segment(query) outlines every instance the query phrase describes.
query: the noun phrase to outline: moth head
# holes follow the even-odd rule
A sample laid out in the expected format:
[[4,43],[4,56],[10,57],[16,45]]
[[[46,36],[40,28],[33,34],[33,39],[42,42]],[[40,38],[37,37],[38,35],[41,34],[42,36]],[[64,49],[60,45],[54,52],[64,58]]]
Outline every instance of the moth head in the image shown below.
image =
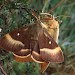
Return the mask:
[[54,15],[52,15],[48,13],[40,13],[40,21],[43,22],[41,23],[45,25],[42,25],[42,26],[47,29],[49,28],[53,29],[52,28],[54,29],[59,28],[59,22],[55,19]]

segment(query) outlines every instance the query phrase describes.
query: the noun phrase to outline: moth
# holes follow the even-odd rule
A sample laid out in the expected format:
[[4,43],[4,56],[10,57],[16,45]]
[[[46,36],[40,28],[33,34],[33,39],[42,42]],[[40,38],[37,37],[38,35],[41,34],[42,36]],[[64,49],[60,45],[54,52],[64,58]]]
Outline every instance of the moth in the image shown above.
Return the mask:
[[4,49],[8,51],[11,51],[12,52],[14,56],[16,61],[21,62],[29,62],[34,61],[40,64],[41,72],[44,72],[47,68],[50,62],[53,62],[60,63],[64,61],[64,58],[63,53],[60,47],[57,43],[58,38],[59,34],[59,25],[58,21],[54,20],[56,19],[51,16],[53,15],[48,14],[50,15],[45,14],[44,18],[40,18],[40,21],[37,21],[36,23],[21,27],[22,28],[18,28],[14,30],[9,33],[5,34],[1,39],[0,37],[0,48]]

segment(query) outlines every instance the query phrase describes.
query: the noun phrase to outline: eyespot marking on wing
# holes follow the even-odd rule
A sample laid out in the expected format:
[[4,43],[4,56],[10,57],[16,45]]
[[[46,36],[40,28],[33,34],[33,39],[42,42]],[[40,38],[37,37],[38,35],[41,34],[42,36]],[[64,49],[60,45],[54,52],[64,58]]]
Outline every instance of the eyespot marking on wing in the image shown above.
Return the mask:
[[2,32],[2,28],[0,28],[0,32]]
[[49,44],[52,44],[51,40],[50,42],[49,40]]
[[17,36],[20,36],[20,33],[17,33]]

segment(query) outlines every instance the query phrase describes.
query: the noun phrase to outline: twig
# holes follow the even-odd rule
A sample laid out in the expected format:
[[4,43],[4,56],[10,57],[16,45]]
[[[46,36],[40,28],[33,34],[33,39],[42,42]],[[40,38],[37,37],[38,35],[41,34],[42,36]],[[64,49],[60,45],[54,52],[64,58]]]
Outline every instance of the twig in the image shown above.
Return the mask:
[[45,3],[43,9],[42,8],[42,13],[44,13],[46,8],[47,6],[48,8],[49,2],[51,0],[45,0]]
[[75,30],[75,28],[60,28],[60,30]]
[[47,13],[50,13],[61,4],[64,0],[61,0],[61,1],[57,3],[54,7],[51,8],[53,9],[49,9],[51,10]]
[[6,75],[8,74],[4,71],[4,70],[1,64],[0,63],[0,68],[3,74]]
[[75,5],[75,2],[67,5],[62,6],[64,7],[68,7],[67,8],[71,7]]
[[67,16],[69,15],[65,16],[67,15],[62,15],[54,17],[57,18],[62,17],[71,18],[71,16]]

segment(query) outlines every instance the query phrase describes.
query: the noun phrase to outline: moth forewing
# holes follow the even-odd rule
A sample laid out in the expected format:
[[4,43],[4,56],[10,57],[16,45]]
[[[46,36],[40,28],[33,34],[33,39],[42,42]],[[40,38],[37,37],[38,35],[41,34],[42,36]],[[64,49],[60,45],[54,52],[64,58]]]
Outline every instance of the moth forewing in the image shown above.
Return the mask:
[[59,63],[64,61],[63,53],[62,53],[61,49],[55,41],[50,35],[46,29],[44,27],[43,30],[41,30],[38,38],[40,51],[40,56],[43,61],[45,61],[45,63],[40,63],[41,71],[42,72],[44,72],[47,68],[50,62],[55,62]]
[[[56,42],[57,42],[59,34],[59,25],[58,20],[57,22],[54,18],[52,19],[47,20],[47,23],[43,22],[45,23],[41,23],[41,25],[43,29],[43,31],[41,30],[39,37],[39,41],[38,39],[39,43],[40,49],[40,54],[43,60],[47,62],[63,62],[64,61],[63,54],[61,50],[61,49]],[[48,18],[48,17],[47,16],[47,18]],[[44,42],[45,42],[45,43],[44,44]]]

